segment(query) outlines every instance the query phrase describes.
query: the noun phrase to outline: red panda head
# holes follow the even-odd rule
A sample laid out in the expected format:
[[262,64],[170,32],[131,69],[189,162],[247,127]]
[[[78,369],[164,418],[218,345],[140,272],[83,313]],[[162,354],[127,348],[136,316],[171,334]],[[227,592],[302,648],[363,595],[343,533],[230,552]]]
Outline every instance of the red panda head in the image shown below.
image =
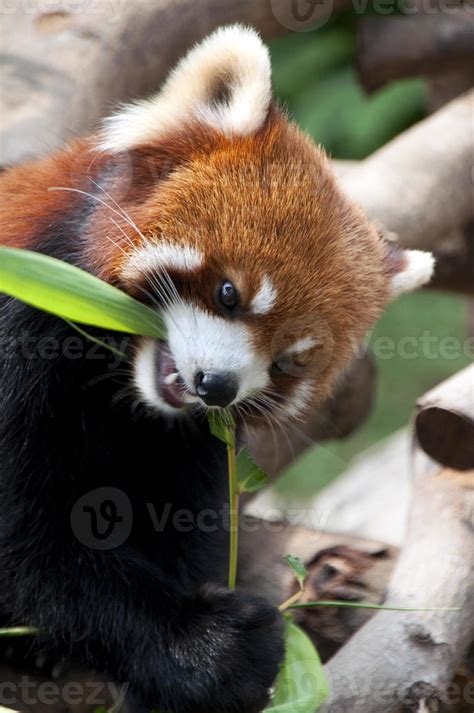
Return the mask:
[[[101,176],[113,200],[114,216],[104,205],[90,218],[88,229],[89,264],[101,277],[118,283],[133,295],[159,305],[167,327],[167,343],[141,339],[136,348],[134,379],[142,399],[160,412],[175,415],[206,407],[234,406],[244,415],[282,420],[297,417],[327,397],[335,380],[349,362],[358,344],[391,298],[429,280],[433,266],[432,255],[389,247],[359,209],[340,192],[324,152],[285,117],[272,100],[269,54],[254,31],[236,25],[216,31],[179,63],[157,96],[125,107],[105,122],[96,150],[97,161],[109,166]],[[122,166],[127,166],[131,177],[125,190]]]
[[100,148],[111,153],[130,152],[167,155],[167,174],[146,190],[130,210],[139,232],[129,231],[116,267],[118,280],[135,295],[150,293],[161,303],[169,337],[165,345],[144,339],[137,348],[134,379],[143,399],[163,412],[176,413],[205,405],[221,407],[235,405],[244,413],[281,418],[297,417],[329,395],[332,385],[387,302],[398,292],[408,290],[430,279],[433,262],[429,254],[390,249],[359,209],[340,193],[324,153],[277,109],[272,100],[270,59],[266,49],[254,31],[237,26],[218,30],[181,61],[157,96],[125,108],[106,122]]

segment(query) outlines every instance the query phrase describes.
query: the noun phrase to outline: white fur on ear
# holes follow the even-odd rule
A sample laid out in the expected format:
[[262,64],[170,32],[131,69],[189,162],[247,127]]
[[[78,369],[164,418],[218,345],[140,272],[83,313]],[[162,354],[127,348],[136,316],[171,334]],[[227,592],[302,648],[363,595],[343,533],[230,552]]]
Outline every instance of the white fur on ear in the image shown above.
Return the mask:
[[431,253],[418,250],[405,250],[403,253],[403,268],[391,278],[391,296],[394,298],[404,293],[414,290],[423,285],[429,282],[434,272],[435,260]]
[[194,118],[228,135],[245,135],[253,133],[262,126],[267,116],[272,96],[270,59],[268,51],[255,30],[239,25],[233,25],[218,29],[189,52],[170,74],[161,91],[151,98],[124,106],[113,116],[104,121],[99,149],[115,152],[126,150],[153,140],[168,130],[173,129]]

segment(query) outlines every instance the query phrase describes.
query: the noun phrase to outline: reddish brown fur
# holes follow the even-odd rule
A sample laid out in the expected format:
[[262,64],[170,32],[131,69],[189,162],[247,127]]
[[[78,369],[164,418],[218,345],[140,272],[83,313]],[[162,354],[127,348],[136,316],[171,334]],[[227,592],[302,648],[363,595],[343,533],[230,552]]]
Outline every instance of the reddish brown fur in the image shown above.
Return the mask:
[[[77,143],[55,157],[8,172],[2,181],[6,209],[2,224],[3,244],[34,248],[46,229],[73,210],[85,210],[86,200],[81,194],[48,192],[50,185],[78,188],[115,205],[90,180],[100,182],[133,220],[145,237],[197,246],[205,255],[205,265],[188,280],[181,277],[180,292],[210,310],[215,312],[214,289],[220,280],[233,277],[242,290],[243,306],[240,317],[253,328],[256,348],[270,359],[280,354],[285,345],[303,336],[314,336],[323,342],[302,360],[307,363],[293,374],[276,376],[278,391],[289,394],[302,375],[314,383],[313,403],[328,395],[332,381],[347,362],[357,344],[377,318],[388,299],[388,284],[390,272],[385,244],[361,212],[340,193],[323,152],[273,108],[265,126],[255,135],[231,139],[199,125],[189,126],[152,144],[115,157],[95,152],[90,141]],[[120,283],[126,254],[132,250],[123,233],[139,248],[141,238],[129,224],[98,202],[83,229],[80,248],[86,257],[84,265],[104,279]],[[267,273],[277,289],[277,303],[269,314],[254,316],[245,309]],[[134,293],[135,285],[126,285]]]
[[52,222],[69,213],[79,203],[78,196],[67,193],[48,192],[51,186],[70,185],[71,167],[86,148],[86,144],[79,142],[67,150],[43,161],[30,163],[8,170],[0,176],[0,236],[1,244],[13,247],[35,249],[38,239]]

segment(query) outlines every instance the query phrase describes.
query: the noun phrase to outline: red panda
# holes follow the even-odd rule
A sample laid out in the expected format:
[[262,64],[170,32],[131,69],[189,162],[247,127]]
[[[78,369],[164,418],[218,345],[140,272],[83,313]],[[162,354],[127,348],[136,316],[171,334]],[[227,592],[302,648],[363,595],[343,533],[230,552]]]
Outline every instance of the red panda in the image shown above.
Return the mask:
[[[17,352],[1,354],[4,407],[0,420],[0,563],[9,576],[0,604],[12,622],[40,626],[47,642],[126,683],[144,704],[178,713],[258,713],[265,705],[283,653],[280,615],[260,598],[225,590],[225,531],[180,533],[173,526],[157,534],[146,520],[146,503],[171,503],[174,509],[218,511],[226,499],[224,448],[209,434],[203,414],[211,408],[231,408],[240,420],[286,422],[318,407],[389,300],[428,281],[434,268],[431,254],[389,247],[366,217],[339,189],[325,154],[289,120],[272,99],[270,56],[255,31],[234,25],[218,30],[187,54],[156,96],[125,106],[104,123],[98,135],[76,142],[49,158],[9,170],[2,178],[1,243],[43,252],[76,264],[159,309],[167,328],[167,341],[139,338],[130,345],[130,384],[148,412],[132,413],[132,398],[116,403],[111,380],[98,381],[108,367],[86,360],[31,363]],[[133,505],[133,527],[127,540],[110,549],[86,548],[71,525],[76,503],[99,487],[119,489]],[[25,331],[36,340],[47,334],[65,340],[70,330],[61,321],[6,298],[0,305],[0,321],[4,331],[18,340]],[[194,423],[192,435],[184,435],[183,422]],[[160,475],[149,469],[155,459]]]

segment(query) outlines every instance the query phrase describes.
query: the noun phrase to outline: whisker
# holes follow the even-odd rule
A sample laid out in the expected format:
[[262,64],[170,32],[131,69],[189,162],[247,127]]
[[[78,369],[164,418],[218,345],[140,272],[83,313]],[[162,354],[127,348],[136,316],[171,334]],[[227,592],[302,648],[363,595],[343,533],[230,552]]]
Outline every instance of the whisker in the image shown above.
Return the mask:
[[120,250],[127,258],[129,254],[125,251],[123,247],[121,246],[114,240],[109,236],[105,234],[105,238],[108,240],[119,250]]
[[[52,186],[48,188],[48,191],[61,191],[77,193],[85,196],[97,202],[105,207],[120,217],[120,218],[125,219],[123,214],[118,211],[109,205],[104,201],[98,197],[86,191],[77,188],[69,187]],[[127,219],[125,220],[133,227],[135,226]],[[141,237],[143,237],[138,228],[137,231]]]
[[138,252],[139,248],[135,245],[131,239],[125,232],[121,226],[111,217],[109,217],[109,219],[121,232],[127,244],[129,244],[133,252]]
[[117,202],[108,192],[93,179],[89,177],[89,179],[96,188],[102,191],[104,195],[112,201],[114,205],[118,208],[121,213],[123,218],[128,222],[130,226],[134,228],[139,236],[145,241],[145,238],[134,222],[129,215]]

